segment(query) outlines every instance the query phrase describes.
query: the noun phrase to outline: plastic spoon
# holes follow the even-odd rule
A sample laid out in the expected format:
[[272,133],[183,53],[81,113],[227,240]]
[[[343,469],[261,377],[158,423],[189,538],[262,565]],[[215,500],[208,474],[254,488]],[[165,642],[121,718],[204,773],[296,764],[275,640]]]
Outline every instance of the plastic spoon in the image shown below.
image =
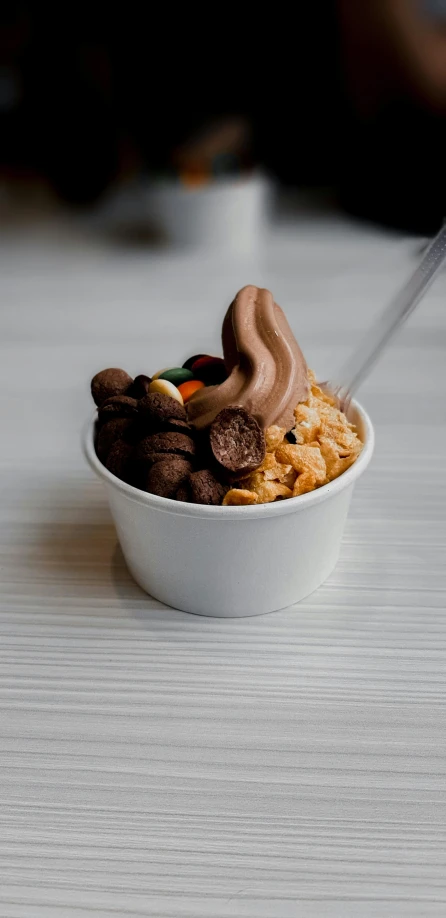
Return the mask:
[[424,296],[440,270],[446,258],[446,221],[441,230],[429,245],[419,265],[401,289],[393,298],[388,306],[367,333],[357,349],[345,364],[338,377],[340,381],[336,383],[324,382],[322,386],[336,396],[343,411],[347,411],[352,397],[369,373],[379,356],[401,325],[405,322]]

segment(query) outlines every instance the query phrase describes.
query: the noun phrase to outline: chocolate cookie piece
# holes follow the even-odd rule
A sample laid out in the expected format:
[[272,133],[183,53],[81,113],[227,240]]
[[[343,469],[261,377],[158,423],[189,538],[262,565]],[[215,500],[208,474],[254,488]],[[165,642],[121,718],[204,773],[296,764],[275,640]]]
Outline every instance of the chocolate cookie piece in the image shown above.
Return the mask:
[[173,419],[187,422],[187,417],[185,408],[175,399],[162,393],[153,392],[148,394],[139,401],[139,412],[141,417],[148,426],[154,428],[158,425]]
[[193,458],[195,454],[195,444],[191,437],[181,433],[173,432],[159,432],[144,438],[139,445],[138,452],[138,456],[150,458],[151,454],[165,453],[187,458]]
[[133,483],[133,464],[134,446],[122,439],[118,439],[110,448],[105,464],[106,468],[117,477],[128,483]]
[[128,396],[139,400],[145,397],[148,393],[149,386],[153,379],[143,374],[139,374],[141,375],[136,376],[134,380],[125,394]]
[[174,498],[178,489],[186,480],[192,468],[191,463],[186,460],[176,457],[168,457],[152,465],[147,477],[145,490],[156,495],[168,498]]
[[256,419],[243,408],[234,406],[223,409],[217,416],[210,427],[210,445],[214,457],[219,464],[229,471],[238,475],[247,474],[259,466],[265,457],[266,451],[266,446],[264,434]]
[[136,418],[138,410],[138,403],[136,399],[125,396],[116,396],[108,399],[102,404],[98,410],[98,418],[100,425],[108,421],[112,418],[123,417],[132,418]]
[[220,505],[226,492],[225,488],[221,485],[209,469],[204,469],[194,473],[189,476],[189,484],[192,502],[197,504],[212,505]]
[[91,390],[92,396],[97,406],[100,406],[107,399],[114,396],[123,395],[133,382],[132,378],[124,370],[117,368],[108,368],[97,373],[93,378],[91,384]]
[[104,463],[113,444],[120,439],[125,439],[128,443],[131,438],[132,431],[134,430],[134,422],[129,418],[114,418],[103,424],[98,435],[96,445],[96,451],[99,459]]

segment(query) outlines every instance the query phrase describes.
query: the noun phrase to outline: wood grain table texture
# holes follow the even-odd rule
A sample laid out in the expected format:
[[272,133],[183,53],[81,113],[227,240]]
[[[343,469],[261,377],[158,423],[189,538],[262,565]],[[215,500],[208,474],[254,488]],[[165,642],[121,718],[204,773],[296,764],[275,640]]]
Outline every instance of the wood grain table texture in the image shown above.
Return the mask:
[[364,386],[360,396],[376,425],[377,443],[373,463],[356,487],[338,566],[325,585],[302,603],[277,614],[226,621],[189,615],[168,608],[144,594],[130,578],[119,549],[102,487],[83,461],[79,429],[92,412],[88,379],[103,366],[122,366],[133,374],[175,364],[195,352],[218,352],[222,314],[236,290],[247,282],[270,287],[285,310],[310,365],[330,378],[411,267],[422,243],[326,216],[278,224],[263,254],[243,259],[134,250],[50,228],[3,235],[0,240],[0,488],[0,918],[209,918],[376,918],[435,918],[446,915],[446,615],[446,274],[441,277]]

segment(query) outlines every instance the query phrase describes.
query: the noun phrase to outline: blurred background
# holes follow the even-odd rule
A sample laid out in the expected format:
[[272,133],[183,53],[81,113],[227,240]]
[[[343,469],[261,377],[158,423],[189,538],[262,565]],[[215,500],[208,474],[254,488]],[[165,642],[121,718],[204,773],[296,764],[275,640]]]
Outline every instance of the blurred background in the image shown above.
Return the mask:
[[[141,189],[199,192],[212,186],[242,188],[254,176],[266,174],[290,201],[295,188],[316,202],[322,200],[365,220],[419,234],[435,233],[446,211],[446,0],[316,0],[296,5],[294,16],[285,5],[254,18],[233,4],[203,23],[200,13],[128,3],[115,8],[92,3],[69,5],[11,3],[3,5],[0,27],[0,202],[3,223],[28,218],[36,211],[70,208],[90,215],[132,199],[134,232],[148,230],[159,208],[178,214],[177,199],[161,202],[139,195]],[[187,213],[187,225],[200,218]]]

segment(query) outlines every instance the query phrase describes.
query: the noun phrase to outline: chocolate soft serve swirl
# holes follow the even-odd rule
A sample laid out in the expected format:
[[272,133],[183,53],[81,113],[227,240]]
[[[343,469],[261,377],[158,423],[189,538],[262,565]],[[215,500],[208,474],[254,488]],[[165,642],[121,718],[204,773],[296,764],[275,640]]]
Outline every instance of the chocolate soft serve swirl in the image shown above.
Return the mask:
[[281,309],[275,302],[270,291],[253,286],[245,286],[236,296],[228,310],[223,323],[222,336],[225,364],[229,375],[227,380],[221,384],[200,390],[188,403],[188,415],[190,423],[198,430],[209,426],[220,411],[229,406],[241,406],[253,415],[264,429],[275,424],[290,430],[294,425],[294,409],[298,403],[306,400],[309,394],[308,372],[306,362]]

